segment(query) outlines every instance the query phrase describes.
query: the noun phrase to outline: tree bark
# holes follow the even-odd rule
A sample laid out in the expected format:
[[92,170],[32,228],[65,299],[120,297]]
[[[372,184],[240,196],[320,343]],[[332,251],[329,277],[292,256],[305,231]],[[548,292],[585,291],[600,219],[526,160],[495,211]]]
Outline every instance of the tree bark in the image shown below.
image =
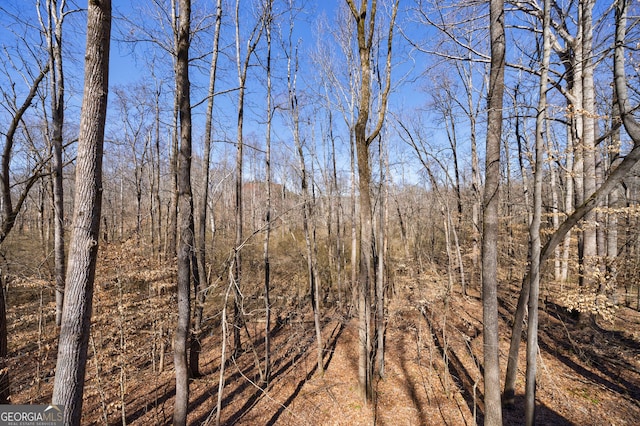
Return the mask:
[[[583,150],[583,201],[596,190],[595,142],[596,137],[595,122],[596,110],[595,110],[593,47],[592,11],[594,4],[594,0],[585,0],[580,2],[582,10],[582,57],[583,61],[582,84],[582,112],[583,132],[582,136]],[[582,272],[581,280],[584,292],[594,292],[594,282],[596,281],[597,263],[596,214],[595,209],[585,213],[583,229]],[[581,321],[592,317],[591,313],[580,313]]]
[[188,341],[191,310],[190,293],[194,236],[193,203],[191,180],[192,130],[190,96],[189,63],[191,0],[179,0],[179,18],[177,60],[176,75],[177,99],[179,103],[180,129],[180,147],[178,157],[178,212],[179,238],[177,250],[177,289],[178,317],[174,343],[174,364],[176,379],[176,392],[173,421],[175,426],[187,425],[187,420],[189,396],[189,372],[187,358],[187,345]]
[[92,307],[92,302],[100,226],[102,186],[102,160],[108,88],[111,17],[111,0],[92,0],[88,2],[87,37],[85,60],[85,84],[81,115],[76,172],[76,185],[72,240],[70,245],[69,264],[63,310],[53,394],[53,404],[64,405],[64,425],[79,425],[81,421],[83,392]]
[[484,375],[485,425],[490,426],[502,425],[502,415],[500,382],[498,315],[497,290],[498,255],[497,246],[498,245],[500,166],[500,151],[502,130],[505,54],[504,0],[490,0],[490,27],[491,61],[488,97],[488,124],[486,140],[486,155],[483,228],[482,261],[483,338],[484,342]]
[[531,243],[530,260],[529,309],[527,343],[527,355],[525,405],[525,419],[527,426],[533,426],[535,422],[535,406],[538,341],[538,303],[540,288],[540,282],[541,266],[540,262],[541,240],[540,232],[542,211],[542,190],[544,154],[544,139],[545,121],[547,117],[547,95],[549,66],[551,49],[550,42],[550,26],[551,0],[544,0],[543,32],[542,36],[543,46],[543,55],[540,78],[538,106],[537,110],[535,136],[535,152],[533,197],[534,201],[532,219],[530,227],[530,239]]
[[[607,262],[607,275],[616,282],[617,272],[616,260],[618,256],[618,214],[615,210],[620,207],[620,200],[622,191],[622,187],[616,187],[609,195],[607,202],[608,210],[606,227],[607,235],[606,234],[607,242],[606,250]],[[611,140],[611,144],[608,149],[609,157],[608,171],[617,167],[622,159],[620,158],[621,136],[620,127],[612,133]],[[617,95],[614,89],[614,98],[612,108],[612,127],[620,123],[620,111],[617,99]]]

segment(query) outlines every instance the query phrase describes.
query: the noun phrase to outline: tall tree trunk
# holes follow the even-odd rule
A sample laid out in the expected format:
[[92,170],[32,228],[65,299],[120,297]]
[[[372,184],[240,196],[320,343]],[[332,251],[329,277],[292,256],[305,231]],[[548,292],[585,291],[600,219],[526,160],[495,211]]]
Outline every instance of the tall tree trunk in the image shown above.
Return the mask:
[[300,129],[299,108],[296,88],[298,65],[298,53],[293,44],[293,24],[291,22],[289,36],[289,47],[287,67],[287,83],[289,98],[289,105],[291,109],[291,121],[293,136],[299,164],[301,189],[303,200],[302,212],[303,216],[303,228],[307,257],[307,271],[309,286],[309,291],[314,319],[317,348],[317,370],[320,375],[324,374],[323,361],[324,343],[322,338],[320,316],[320,305],[319,294],[320,280],[317,265],[317,246],[312,204],[312,196],[309,186],[309,178],[313,176],[313,171],[309,174],[307,173]]
[[52,402],[64,406],[64,425],[79,425],[81,421],[84,383],[92,308],[92,302],[100,226],[102,186],[102,160],[107,103],[111,21],[111,0],[91,0],[88,4],[86,53],[85,58],[85,86],[82,106],[76,169],[76,192],[73,223],[73,233],[70,248],[67,287],[65,293]]
[[210,177],[210,162],[212,139],[212,132],[213,112],[219,43],[222,13],[222,0],[217,0],[216,7],[216,20],[214,34],[213,52],[211,62],[208,94],[209,98],[207,105],[205,121],[205,135],[203,159],[204,174],[202,195],[198,204],[198,211],[197,215],[198,221],[196,240],[198,277],[198,286],[194,289],[195,297],[193,332],[190,341],[189,364],[192,377],[200,377],[199,358],[201,350],[201,344],[202,324],[206,290],[208,286],[208,278],[206,270],[206,242],[207,214]]
[[359,354],[358,373],[360,388],[363,398],[368,401],[372,396],[372,370],[370,354],[371,350],[371,316],[370,312],[371,302],[371,286],[375,281],[375,271],[373,267],[373,247],[372,206],[370,193],[371,175],[369,163],[369,152],[365,137],[366,118],[360,125],[356,124],[355,134],[358,169],[358,187],[360,199],[360,229],[359,242],[360,252],[358,280]]
[[[607,233],[607,248],[606,252],[607,260],[607,273],[609,278],[615,281],[617,274],[616,260],[618,256],[618,214],[616,211],[620,206],[620,200],[622,191],[622,187],[615,187],[608,196],[608,210],[606,227]],[[611,170],[617,167],[622,160],[620,157],[621,137],[620,128],[613,130],[611,138],[611,143],[607,151],[610,159],[608,169]],[[620,111],[615,90],[614,91],[614,98],[612,108],[612,128],[618,124],[620,119]]]
[[242,286],[242,264],[241,247],[243,243],[243,155],[244,141],[243,137],[244,119],[244,106],[247,74],[251,57],[256,48],[262,33],[263,23],[259,22],[255,24],[248,39],[244,58],[241,57],[240,22],[240,0],[236,0],[235,17],[235,35],[236,63],[238,82],[238,97],[236,129],[237,133],[236,148],[235,205],[235,234],[234,265],[235,279],[234,292],[234,329],[233,340],[234,344],[233,353],[235,357],[241,349],[241,332],[244,322],[242,310],[242,296],[240,290]]
[[[583,140],[583,200],[587,199],[596,189],[595,141],[596,137],[595,128],[595,118],[596,114],[595,105],[594,80],[593,44],[592,13],[595,0],[585,0],[580,3],[582,10],[582,48],[583,70],[582,76]],[[594,283],[596,280],[597,254],[596,212],[594,208],[584,216],[582,263],[583,267],[582,276],[583,290],[589,292],[594,291]],[[591,314],[581,313],[581,319],[592,318]]]
[[[469,125],[469,134],[471,157],[472,206],[472,262],[474,269],[478,270],[480,255],[480,216],[482,199],[480,190],[481,182],[479,164],[477,149],[477,132],[476,128],[477,112],[478,108],[474,107],[473,94],[474,89],[471,66],[472,61],[469,61],[469,70],[459,71],[461,78],[464,74],[465,88],[467,96],[467,102]],[[478,275],[476,271],[474,271],[471,279],[472,283],[476,283]],[[459,70],[464,67],[460,66]]]
[[53,148],[52,166],[53,180],[54,244],[54,253],[56,301],[56,325],[61,326],[66,271],[65,256],[64,223],[63,159],[62,157],[63,147],[64,99],[64,78],[62,56],[62,27],[65,16],[66,1],[62,1],[58,10],[58,0],[48,0],[46,4],[47,10],[46,23],[41,15],[38,4],[38,13],[41,25],[46,36],[49,57],[50,79],[50,102],[52,127],[51,144]]
[[154,149],[154,153],[152,156],[153,179],[154,183],[152,192],[152,196],[155,201],[154,209],[156,218],[155,222],[156,226],[155,234],[157,239],[157,247],[153,248],[154,253],[157,252],[159,256],[162,251],[162,207],[160,193],[161,156],[160,155],[160,96],[161,92],[160,85],[157,86],[155,96],[155,121],[154,125],[155,129],[154,141],[155,139]]
[[[573,155],[573,140],[570,129],[567,129],[567,151],[566,149],[567,158],[566,162],[565,183],[566,187],[564,201],[564,211],[567,216],[573,212],[575,187],[573,176],[575,172],[575,165]],[[561,289],[569,277],[569,263],[571,243],[571,232],[568,232],[564,239],[562,247],[561,274]]]
[[359,355],[358,370],[359,385],[362,397],[368,402],[373,394],[372,377],[373,369],[372,362],[371,309],[371,286],[375,285],[373,211],[371,199],[372,180],[369,155],[369,146],[379,136],[384,120],[390,88],[393,30],[399,1],[394,1],[387,39],[387,53],[385,66],[384,83],[377,120],[372,130],[367,130],[371,109],[371,63],[377,11],[377,1],[372,1],[370,10],[366,1],[361,2],[358,9],[353,0],[346,0],[357,28],[357,39],[360,67],[359,71],[360,85],[357,101],[358,113],[353,132],[358,168],[358,187],[360,199],[360,254],[358,276],[358,306],[359,328],[358,351]]
[[[239,29],[240,24],[239,17],[239,0],[236,0],[236,55],[238,78],[239,82],[238,101],[236,155],[235,198],[235,224],[234,277],[234,302],[233,319],[234,323],[233,330],[233,358],[237,355],[241,348],[241,344],[242,314],[240,289],[241,283],[241,266],[242,260],[240,248],[243,241],[243,137],[244,103],[246,68],[241,68]],[[250,56],[247,54],[247,61]]]
[[491,61],[488,96],[488,124],[486,140],[486,155],[483,227],[482,268],[483,330],[484,352],[484,376],[485,424],[489,426],[502,425],[499,350],[498,315],[497,290],[499,213],[500,159],[500,152],[502,129],[505,56],[504,0],[490,0],[490,27]]
[[266,65],[267,81],[267,123],[265,145],[265,155],[266,193],[266,211],[265,216],[266,226],[264,238],[263,260],[264,262],[264,300],[265,304],[264,355],[264,368],[263,372],[262,383],[265,388],[269,385],[271,373],[271,310],[270,290],[271,288],[270,271],[270,240],[272,221],[271,217],[272,213],[271,153],[272,102],[271,59],[271,35],[273,15],[273,0],[268,0],[265,21],[266,19],[267,57]]
[[[558,228],[560,221],[559,215],[560,209],[558,181],[558,172],[554,166],[555,158],[552,147],[553,145],[551,141],[551,126],[549,120],[546,120],[545,124],[548,137],[547,144],[547,154],[550,158],[549,164],[550,164],[549,170],[552,202],[551,200],[552,223],[554,230]],[[554,251],[554,280],[558,283],[561,279],[561,253],[558,246]]]
[[378,377],[383,378],[385,375],[385,342],[386,326],[385,303],[386,279],[386,257],[388,245],[388,198],[389,185],[387,178],[389,175],[389,169],[388,152],[380,139],[379,147],[380,165],[380,189],[379,193],[380,201],[378,232],[378,240],[376,246],[378,251],[376,254],[378,261],[377,266],[375,288],[375,304],[376,308],[375,317],[376,347],[375,361],[376,363],[375,369]]
[[[584,183],[585,171],[584,159],[585,145],[584,141],[583,88],[583,70],[584,66],[583,55],[583,45],[582,41],[583,33],[582,28],[584,21],[582,15],[582,2],[578,6],[577,32],[574,45],[575,56],[572,79],[573,83],[572,92],[573,98],[569,105],[570,109],[570,123],[572,131],[571,137],[574,156],[574,167],[572,176],[574,183],[574,197],[576,206],[583,204],[585,197]],[[582,287],[584,276],[584,240],[585,236],[584,227],[577,231],[579,282]]]
[[193,202],[191,183],[192,128],[191,117],[189,68],[191,0],[180,0],[179,7],[179,17],[176,76],[177,98],[179,102],[180,130],[180,148],[178,156],[178,213],[179,239],[177,249],[177,302],[178,316],[174,342],[174,364],[176,380],[176,391],[173,421],[175,426],[187,425],[187,419],[189,396],[189,371],[187,359],[187,347],[189,332],[191,303],[190,298],[194,235]]
[[329,123],[328,124],[329,138],[331,142],[331,153],[330,151],[331,165],[330,200],[329,222],[331,222],[333,213],[335,216],[335,229],[334,240],[329,239],[329,243],[332,247],[332,254],[330,268],[335,271],[338,305],[341,310],[344,306],[343,301],[343,269],[344,259],[343,255],[344,251],[343,234],[342,207],[342,198],[340,195],[337,173],[337,166],[335,142],[335,137],[333,131],[333,117],[330,102],[328,102]]
[[542,211],[542,190],[544,154],[544,141],[545,121],[547,117],[547,98],[549,66],[551,49],[550,28],[551,0],[544,0],[543,37],[543,53],[539,89],[539,96],[536,120],[533,199],[534,199],[532,220],[530,227],[530,239],[531,243],[530,260],[529,309],[527,343],[527,355],[525,405],[525,419],[527,426],[535,425],[536,381],[538,342],[538,303],[540,288],[540,282],[541,266],[540,262],[541,242],[540,230]]
[[[167,260],[171,261],[175,258],[177,254],[176,250],[178,241],[178,180],[179,132],[178,128],[179,118],[179,100],[178,95],[177,78],[175,78],[174,85],[174,99],[171,136],[170,175],[171,177],[171,196],[168,207],[167,216],[167,234],[165,240],[165,255]],[[178,11],[177,0],[171,0],[171,13],[174,47],[177,52],[179,40],[178,15]],[[177,58],[174,58],[174,75],[177,75],[178,69]]]
[[[357,226],[358,222],[357,213],[357,199],[356,190],[357,186],[356,175],[356,160],[355,145],[353,131],[350,131],[349,139],[350,147],[350,212],[351,218],[350,235],[351,247],[350,254],[351,276],[351,303],[357,307],[357,294],[358,284],[357,280],[358,274],[358,239]],[[353,123],[353,116],[350,122]]]

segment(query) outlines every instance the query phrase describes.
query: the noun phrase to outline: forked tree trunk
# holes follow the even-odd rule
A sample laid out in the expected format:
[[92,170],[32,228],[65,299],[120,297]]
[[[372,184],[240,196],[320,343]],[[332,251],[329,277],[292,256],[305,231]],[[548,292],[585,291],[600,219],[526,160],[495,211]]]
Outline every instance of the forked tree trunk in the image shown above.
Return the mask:
[[398,5],[398,1],[393,2],[392,14],[387,37],[387,50],[384,79],[377,119],[371,131],[367,129],[371,111],[372,88],[371,73],[374,34],[376,24],[377,2],[372,2],[370,11],[368,2],[361,2],[358,8],[353,0],[346,0],[355,23],[360,67],[359,73],[360,85],[357,100],[358,114],[353,130],[353,134],[358,165],[358,186],[360,201],[360,245],[360,253],[358,275],[358,308],[359,326],[358,351],[359,355],[358,368],[359,387],[363,399],[367,402],[373,397],[373,380],[371,313],[371,298],[372,288],[375,284],[373,210],[371,199],[372,181],[369,154],[369,146],[379,135],[383,125],[386,111],[391,79],[391,60],[393,32]]
[[65,406],[63,421],[65,425],[79,425],[81,421],[83,393],[92,308],[92,302],[100,226],[102,186],[102,160],[107,103],[111,18],[111,0],[91,0],[88,4],[86,53],[85,58],[85,86],[82,105],[76,168],[76,192],[73,223],[73,233],[70,247],[67,286],[65,293],[52,403]]
[[54,253],[56,301],[56,326],[61,325],[66,270],[65,257],[64,222],[63,160],[62,156],[63,146],[64,100],[64,78],[62,58],[62,27],[65,15],[65,2],[62,3],[59,11],[57,0],[51,0],[47,2],[47,10],[46,23],[38,10],[40,23],[46,36],[49,57],[50,79],[51,115],[52,127],[51,144],[53,148],[52,167],[54,230]]

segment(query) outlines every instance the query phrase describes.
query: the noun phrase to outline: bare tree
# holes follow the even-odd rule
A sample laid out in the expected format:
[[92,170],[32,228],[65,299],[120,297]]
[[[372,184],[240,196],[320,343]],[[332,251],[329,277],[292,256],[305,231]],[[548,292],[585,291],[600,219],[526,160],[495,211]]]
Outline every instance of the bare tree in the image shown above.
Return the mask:
[[311,189],[309,187],[309,182],[313,172],[309,174],[306,167],[305,158],[300,130],[300,108],[296,86],[298,71],[298,58],[297,47],[294,47],[292,39],[294,26],[292,21],[289,27],[287,73],[288,105],[291,116],[291,126],[298,159],[301,190],[303,199],[302,214],[307,257],[307,274],[309,282],[309,292],[314,318],[317,348],[317,369],[320,375],[324,373],[323,360],[324,343],[322,337],[320,319],[320,295],[319,291],[320,283],[317,261],[317,246]]
[[174,56],[174,74],[176,75],[174,93],[173,116],[173,129],[171,137],[171,154],[170,159],[171,181],[171,197],[167,220],[168,224],[167,231],[165,253],[168,260],[172,259],[177,256],[178,232],[178,210],[179,196],[178,181],[179,131],[178,131],[180,100],[178,96],[179,91],[177,74],[179,65],[177,58],[177,52],[179,48],[179,22],[177,0],[171,0],[171,15],[170,15],[174,49],[172,52]]
[[541,66],[538,104],[536,120],[533,199],[533,212],[530,227],[530,282],[529,309],[527,343],[526,395],[525,418],[527,426],[533,426],[535,422],[535,403],[538,342],[538,302],[540,287],[540,261],[541,239],[540,231],[542,210],[542,191],[544,152],[544,141],[545,121],[547,117],[547,106],[548,72],[551,52],[550,29],[551,0],[544,0],[542,68]]
[[213,109],[214,105],[220,34],[222,17],[222,0],[217,0],[216,7],[215,26],[213,40],[213,47],[209,78],[208,98],[205,121],[205,135],[203,159],[204,175],[202,194],[198,204],[196,241],[197,253],[198,285],[195,291],[194,324],[190,342],[189,363],[191,374],[194,378],[199,376],[199,356],[201,349],[201,338],[204,303],[208,285],[208,275],[206,269],[206,242],[207,216],[210,176],[210,163],[212,140]]
[[39,73],[33,80],[27,96],[19,106],[14,96],[5,91],[1,91],[6,104],[12,113],[12,118],[5,135],[5,140],[0,161],[0,171],[1,175],[0,184],[0,245],[4,241],[15,225],[16,218],[28,196],[30,190],[40,177],[47,161],[40,161],[31,169],[30,174],[26,176],[20,190],[14,200],[14,195],[11,169],[13,157],[13,151],[16,133],[21,125],[23,117],[31,105],[40,84],[49,70],[49,65],[42,67]]
[[56,288],[56,325],[61,325],[66,270],[65,263],[64,208],[63,173],[63,131],[65,102],[64,97],[65,93],[62,48],[63,33],[62,28],[65,17],[70,12],[66,10],[66,1],[62,0],[58,6],[58,0],[46,0],[46,16],[43,17],[40,8],[40,0],[37,1],[37,10],[41,27],[46,37],[50,72],[49,79],[50,83],[51,117],[52,125],[51,144],[53,148],[53,162],[52,166],[53,176],[54,238],[54,256]]
[[490,32],[491,62],[487,100],[488,106],[488,120],[486,140],[486,155],[483,223],[482,268],[483,331],[484,353],[484,378],[485,424],[489,426],[502,425],[502,419],[499,353],[498,307],[497,295],[498,245],[500,166],[500,152],[502,132],[504,79],[506,42],[505,37],[504,0],[490,0]]
[[[582,173],[583,187],[579,201],[583,203],[596,189],[596,166],[595,162],[596,122],[594,83],[593,14],[594,0],[584,0],[579,3],[580,10],[579,15],[582,19],[582,30],[581,45],[583,61],[582,72],[582,111],[578,111],[582,116],[582,162],[583,168]],[[597,257],[596,222],[596,213],[594,209],[585,215],[584,224],[581,235],[582,239],[582,247],[579,246],[579,258],[582,268],[580,279],[584,291],[593,291],[593,284],[596,280]],[[586,317],[591,318],[591,314],[582,311],[580,316],[583,321]]]
[[[135,195],[135,227],[136,241],[139,242],[142,235],[142,229],[143,213],[142,208],[143,196],[147,189],[144,185],[145,171],[152,158],[152,152],[151,123],[149,119],[151,113],[150,102],[150,94],[144,84],[126,87],[118,87],[114,89],[114,93],[122,121],[121,142],[129,152],[123,152],[127,159],[131,161],[133,169],[132,174],[128,166],[126,171],[123,170],[123,181],[131,181],[129,175],[133,174],[133,184]],[[128,161],[124,164],[129,165]]]
[[52,400],[54,404],[65,405],[64,424],[77,425],[81,424],[83,392],[92,309],[93,289],[100,228],[102,185],[102,160],[108,88],[111,17],[111,0],[92,0],[88,2],[87,35],[85,62],[85,85],[82,107],[76,170],[76,194],[73,221],[73,232],[70,247],[68,272],[59,342],[57,363]]
[[271,301],[270,297],[271,283],[270,275],[271,273],[270,264],[270,243],[272,220],[272,190],[271,147],[272,121],[273,116],[272,95],[272,74],[271,65],[272,43],[273,11],[273,0],[266,0],[265,22],[267,45],[266,72],[267,76],[267,102],[266,111],[267,115],[265,145],[266,201],[264,247],[263,251],[264,271],[264,295],[265,305],[264,368],[261,372],[261,377],[264,387],[268,387],[271,374]]
[[[569,215],[551,235],[540,251],[540,266],[548,259],[560,242],[564,240],[572,228],[598,205],[604,201],[611,191],[615,190],[620,183],[640,159],[640,126],[630,113],[631,109],[627,91],[627,85],[624,67],[624,57],[626,26],[626,15],[627,1],[617,3],[616,16],[616,38],[614,56],[614,84],[617,102],[624,128],[633,141],[633,147],[609,174],[607,178],[594,192],[585,195],[584,201]],[[505,396],[508,400],[513,398],[515,378],[517,367],[517,354],[522,330],[521,326],[524,310],[521,305],[526,305],[529,299],[529,286],[523,284],[516,311],[521,313],[515,316],[509,353],[509,366],[505,383]],[[527,273],[523,281],[526,284],[531,279]]]
[[234,323],[234,355],[241,349],[241,330],[243,325],[242,310],[242,303],[240,290],[241,286],[241,264],[242,258],[240,248],[243,244],[243,162],[244,140],[244,108],[247,76],[250,60],[260,40],[264,26],[262,19],[258,20],[252,28],[246,43],[246,47],[243,56],[241,51],[240,18],[240,0],[236,0],[235,17],[235,32],[236,62],[238,85],[238,95],[236,132],[236,168],[235,191],[235,229],[236,233],[235,246],[234,276],[235,280]]
[[174,424],[179,426],[187,424],[187,420],[189,396],[189,372],[187,358],[187,346],[189,334],[191,302],[190,298],[194,235],[193,202],[191,183],[192,128],[189,73],[189,60],[191,5],[191,0],[180,0],[178,12],[179,16],[176,78],[177,98],[179,102],[180,122],[180,149],[178,155],[178,207],[179,239],[177,248],[178,260],[177,290],[178,318],[174,343],[174,363],[176,378],[176,393],[173,418]]
[[379,135],[384,122],[391,82],[391,63],[393,32],[398,5],[398,0],[394,1],[387,39],[387,50],[383,88],[377,118],[372,129],[368,129],[371,112],[372,88],[372,57],[377,19],[377,1],[373,0],[370,5],[367,0],[362,0],[357,7],[354,0],[346,0],[356,25],[356,34],[358,47],[360,68],[360,85],[357,99],[358,111],[353,131],[358,167],[360,206],[360,255],[358,271],[358,304],[359,328],[358,351],[359,355],[358,370],[359,386],[363,398],[368,401],[372,396],[373,387],[372,376],[373,372],[371,326],[371,289],[375,282],[374,248],[373,209],[371,198],[372,182],[369,147]]
[[[23,101],[19,103],[16,87],[20,87],[17,83],[11,80],[7,86],[0,88],[1,104],[4,109],[9,112],[11,119],[6,129],[3,129],[4,141],[0,159],[0,247],[14,227],[18,215],[22,209],[33,186],[44,176],[46,166],[50,158],[49,155],[40,156],[31,167],[27,169],[25,174],[14,173],[12,166],[16,160],[14,150],[16,143],[16,136],[24,122],[24,118],[38,92],[40,85],[49,71],[49,64],[39,65],[37,76],[32,74],[29,66],[25,63],[26,72],[21,76],[28,86],[28,91]],[[8,352],[7,319],[6,314],[4,280],[0,280],[0,284],[3,288],[0,294],[0,302],[3,306],[0,310],[0,403],[8,403],[10,394],[9,380],[9,372],[6,363]],[[10,66],[17,67],[8,57],[3,63],[2,72],[10,76]],[[9,54],[8,50],[4,49],[5,54]]]
[[151,184],[150,199],[152,229],[151,230],[151,241],[154,253],[158,253],[159,256],[162,251],[162,207],[160,193],[161,158],[160,149],[160,131],[161,127],[160,116],[160,98],[162,90],[162,84],[156,80],[154,95],[154,141],[151,157],[151,176],[150,180]]

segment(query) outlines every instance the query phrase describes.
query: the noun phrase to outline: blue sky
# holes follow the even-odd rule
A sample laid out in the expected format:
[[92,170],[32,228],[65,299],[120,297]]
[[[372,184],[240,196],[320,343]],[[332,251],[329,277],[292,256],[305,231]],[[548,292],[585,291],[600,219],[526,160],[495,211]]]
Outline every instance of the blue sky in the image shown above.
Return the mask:
[[[170,122],[172,80],[170,55],[157,49],[153,44],[141,42],[134,44],[123,41],[130,34],[136,37],[130,25],[154,26],[159,21],[155,18],[161,11],[157,8],[149,8],[150,1],[131,2],[127,0],[113,0],[113,19],[110,84],[114,88],[135,85],[154,87],[157,83],[151,75],[149,65],[153,63],[155,76],[164,79],[164,122]],[[331,38],[328,34],[317,33],[317,23],[321,17],[328,23],[328,31],[338,31],[341,26],[336,19],[336,9],[345,3],[341,0],[319,1],[309,0],[297,16],[294,39],[299,40],[300,72],[298,79],[298,89],[302,99],[303,91],[320,93],[321,75],[309,57],[316,47],[318,38]],[[227,6],[223,20],[223,54],[220,60],[218,91],[228,91],[216,98],[215,139],[229,141],[216,147],[218,156],[227,155],[233,150],[231,142],[235,141],[236,94],[233,90],[237,83],[234,59],[232,14],[235,1],[225,0]],[[396,30],[396,50],[394,58],[394,86],[401,77],[410,77],[390,95],[390,111],[405,114],[425,105],[428,99],[424,89],[428,82],[424,76],[418,76],[426,68],[425,55],[412,53]],[[86,15],[82,12],[70,16],[65,27],[67,94],[70,108],[67,116],[69,121],[79,114],[82,89],[84,38]],[[250,69],[247,93],[245,135],[259,145],[264,138],[265,105],[263,60],[265,47],[262,43]],[[202,56],[192,64],[192,103],[202,100],[208,79],[208,51],[212,43],[210,29],[202,33],[192,49],[192,56]],[[274,45],[274,95],[278,99],[286,99],[286,62],[280,46]],[[341,153],[339,158],[341,170],[348,170],[348,132],[337,109],[334,113],[335,132]],[[275,119],[273,139],[285,157],[292,147],[291,134],[281,114]],[[305,114],[304,138],[310,148],[312,138],[318,141],[322,129],[318,123],[327,117],[314,116],[310,108]],[[201,24],[199,18],[204,14],[213,14],[214,0],[203,2],[198,0],[193,2],[194,26]],[[201,145],[203,127],[202,123],[203,105],[194,109],[194,146],[197,152]],[[241,10],[243,35],[253,21],[251,0],[243,0]],[[397,22],[410,31],[418,31],[419,38],[429,39],[429,30],[426,26],[415,25],[411,28],[407,22],[407,15],[400,13]],[[117,134],[122,128],[122,123],[112,107],[108,120],[108,130],[111,138],[118,138]],[[19,9],[33,24],[35,15],[33,3],[23,1],[11,5],[11,9]],[[334,46],[336,69],[344,68],[338,47]],[[395,154],[402,158],[406,146],[396,140]],[[279,24],[284,33],[288,24],[285,20]],[[2,32],[0,41],[13,35]],[[441,133],[436,126],[428,134]],[[112,105],[115,98],[112,93],[109,98]],[[164,37],[170,37],[165,28]],[[201,11],[203,6],[209,9],[205,12]],[[386,13],[382,7],[379,13]]]

